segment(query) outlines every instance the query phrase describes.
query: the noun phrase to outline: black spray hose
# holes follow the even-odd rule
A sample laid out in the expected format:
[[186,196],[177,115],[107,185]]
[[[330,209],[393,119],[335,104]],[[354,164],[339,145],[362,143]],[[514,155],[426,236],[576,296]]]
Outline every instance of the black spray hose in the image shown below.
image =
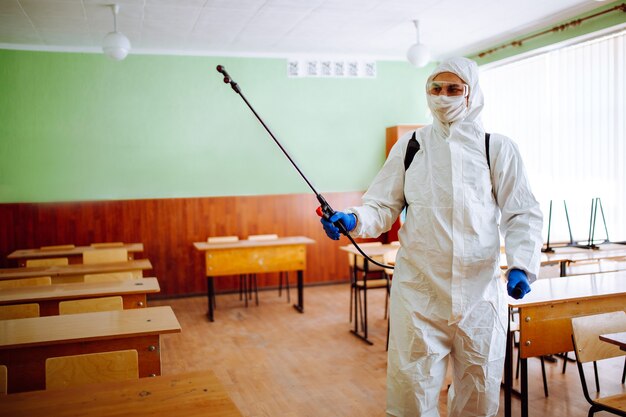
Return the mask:
[[[272,132],[245,97],[241,91],[240,87],[230,76],[222,65],[218,65],[216,69],[219,73],[223,75],[223,79],[224,83],[230,84],[232,88],[242,99],[277,145],[304,180],[315,195],[320,205],[318,209],[318,214],[325,219],[328,220],[336,213],[324,198],[313,186],[280,143]],[[378,266],[389,269],[394,269],[393,266],[380,263],[369,257],[358,245],[346,229],[344,224],[339,221],[332,223],[339,229],[342,234],[346,236],[360,253],[369,261]]]

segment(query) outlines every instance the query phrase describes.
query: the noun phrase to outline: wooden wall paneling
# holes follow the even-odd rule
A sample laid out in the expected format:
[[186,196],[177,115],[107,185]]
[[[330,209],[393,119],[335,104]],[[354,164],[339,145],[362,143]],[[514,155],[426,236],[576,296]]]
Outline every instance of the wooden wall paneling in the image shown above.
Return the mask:
[[[305,284],[331,282],[348,279],[348,267],[346,255],[337,248],[350,242],[343,238],[337,242],[327,238],[315,213],[318,203],[312,194],[278,195],[133,200],[48,203],[20,203],[0,204],[0,267],[16,266],[5,257],[14,250],[64,243],[87,245],[93,242],[119,241],[126,242],[143,242],[144,254],[137,254],[137,258],[144,257],[150,259],[154,269],[145,275],[158,277],[161,288],[160,297],[180,295],[202,294],[207,290],[204,275],[204,258],[192,246],[193,241],[205,241],[208,236],[223,235],[238,235],[241,240],[252,234],[276,233],[280,236],[308,236],[318,243],[307,247],[307,270],[305,276]],[[360,203],[362,192],[328,193],[324,197],[338,210]],[[220,292],[236,290],[239,279],[216,279],[216,290]],[[278,282],[277,273],[258,276],[258,286],[276,286]],[[289,280],[295,284],[295,273]]]

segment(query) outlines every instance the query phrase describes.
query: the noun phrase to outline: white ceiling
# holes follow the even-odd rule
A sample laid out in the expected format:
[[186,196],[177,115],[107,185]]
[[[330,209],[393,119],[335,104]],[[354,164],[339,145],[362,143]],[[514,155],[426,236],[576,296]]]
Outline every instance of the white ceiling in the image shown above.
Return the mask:
[[[542,28],[601,6],[600,2],[588,0],[193,0],[119,0],[118,29],[130,39],[133,53],[168,53],[258,56],[335,55],[376,57],[382,59],[404,59],[406,50],[417,39],[412,19],[420,19],[421,41],[429,46],[434,59],[476,52],[532,30]],[[98,51],[105,34],[113,30],[113,16],[107,0],[0,0],[0,48],[90,51]]]

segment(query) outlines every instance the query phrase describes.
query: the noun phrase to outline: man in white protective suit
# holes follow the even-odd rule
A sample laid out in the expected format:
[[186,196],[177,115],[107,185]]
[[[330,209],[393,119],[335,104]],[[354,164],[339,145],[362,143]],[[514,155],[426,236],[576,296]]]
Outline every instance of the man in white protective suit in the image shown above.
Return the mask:
[[[392,149],[384,165],[363,197],[363,204],[337,213],[322,223],[328,236],[338,240],[340,233],[334,222],[341,221],[353,237],[376,237],[389,230],[406,205],[406,219],[399,231],[400,249],[397,256],[391,293],[390,330],[387,376],[387,416],[422,417],[439,416],[438,399],[450,357],[454,377],[448,396],[448,416],[493,416],[497,414],[505,353],[507,325],[507,299],[499,269],[500,230],[504,238],[508,268],[506,273],[508,295],[522,299],[538,275],[542,234],[542,213],[532,193],[517,146],[507,137],[492,133],[487,143],[479,115],[484,105],[475,62],[465,58],[454,58],[441,63],[427,80],[426,90],[428,105],[434,117],[433,123],[401,137]],[[405,169],[405,154],[413,135],[420,146],[409,166]]]

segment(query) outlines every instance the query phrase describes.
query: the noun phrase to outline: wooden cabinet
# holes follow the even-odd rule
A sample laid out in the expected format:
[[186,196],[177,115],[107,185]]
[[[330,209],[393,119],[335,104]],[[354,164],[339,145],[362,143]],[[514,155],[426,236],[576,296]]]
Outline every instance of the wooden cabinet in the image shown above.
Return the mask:
[[414,130],[423,126],[424,125],[395,125],[397,126],[386,127],[386,156],[388,156],[390,151],[392,147],[401,136],[410,131]]
[[[386,156],[388,156],[391,149],[393,145],[397,142],[398,138],[408,132],[416,129],[424,125],[395,125],[397,126],[386,127]],[[387,243],[398,240],[398,231],[400,227],[400,221],[398,218],[388,233],[385,233],[382,237],[383,242]]]

